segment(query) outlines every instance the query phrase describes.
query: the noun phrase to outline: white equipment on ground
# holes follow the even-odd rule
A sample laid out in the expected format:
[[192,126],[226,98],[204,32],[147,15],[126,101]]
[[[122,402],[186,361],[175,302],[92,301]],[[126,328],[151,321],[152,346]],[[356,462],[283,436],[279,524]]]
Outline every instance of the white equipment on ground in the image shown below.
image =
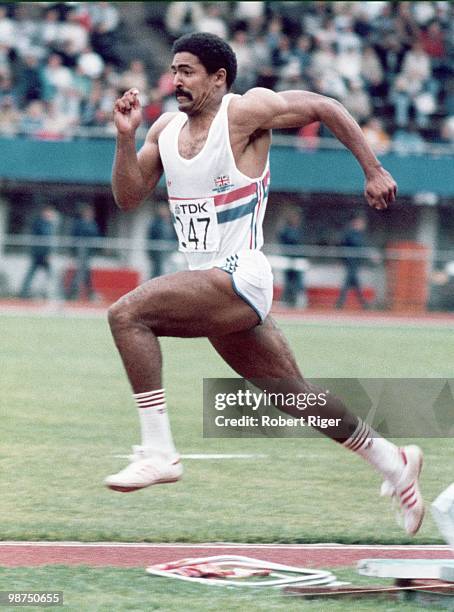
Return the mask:
[[453,483],[439,495],[431,505],[431,512],[434,519],[441,534],[447,543],[454,549],[454,483]]
[[256,587],[279,587],[291,584],[295,585],[314,586],[326,585],[333,586],[346,583],[339,583],[334,575],[330,571],[289,566],[244,556],[230,555],[222,555],[200,558],[189,558],[167,563],[153,565],[146,568],[146,572],[152,575],[178,579],[186,581],[221,586]]

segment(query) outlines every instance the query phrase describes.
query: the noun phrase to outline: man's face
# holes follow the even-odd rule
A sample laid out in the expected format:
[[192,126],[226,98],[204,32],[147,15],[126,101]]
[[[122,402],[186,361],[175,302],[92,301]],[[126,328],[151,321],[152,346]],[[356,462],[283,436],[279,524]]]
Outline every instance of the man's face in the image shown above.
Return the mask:
[[175,96],[177,100],[179,110],[190,115],[194,114],[202,108],[206,100],[210,98],[216,87],[217,78],[216,74],[209,75],[197,56],[187,52],[176,53],[171,67],[171,71],[174,76]]

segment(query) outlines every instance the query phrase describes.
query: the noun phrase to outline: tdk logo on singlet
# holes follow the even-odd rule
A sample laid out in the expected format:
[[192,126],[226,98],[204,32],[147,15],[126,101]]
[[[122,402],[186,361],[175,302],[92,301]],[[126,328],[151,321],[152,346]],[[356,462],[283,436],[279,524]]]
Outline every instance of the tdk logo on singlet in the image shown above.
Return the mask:
[[201,203],[177,204],[174,209],[175,214],[187,214],[191,215],[203,212],[204,213],[210,212],[206,208],[209,202],[204,202]]

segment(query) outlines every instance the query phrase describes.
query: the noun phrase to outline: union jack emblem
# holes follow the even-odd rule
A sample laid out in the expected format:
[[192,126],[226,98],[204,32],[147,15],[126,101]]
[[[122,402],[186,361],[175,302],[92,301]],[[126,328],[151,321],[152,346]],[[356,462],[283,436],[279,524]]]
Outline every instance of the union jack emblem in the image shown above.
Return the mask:
[[232,187],[233,185],[231,184],[230,177],[227,175],[221,175],[214,179],[215,184],[215,188],[212,190],[219,193],[224,191]]
[[230,183],[230,179],[228,176],[222,175],[224,176],[219,176],[215,181],[216,186],[224,186]]

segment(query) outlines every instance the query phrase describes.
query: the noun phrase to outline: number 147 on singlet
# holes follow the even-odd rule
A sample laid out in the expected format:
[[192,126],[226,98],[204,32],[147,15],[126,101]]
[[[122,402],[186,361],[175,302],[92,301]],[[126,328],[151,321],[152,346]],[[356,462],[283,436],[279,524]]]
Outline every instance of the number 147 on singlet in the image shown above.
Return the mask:
[[175,229],[179,243],[179,250],[185,252],[210,252],[217,251],[219,246],[219,232],[216,212],[213,198],[202,198],[200,199],[170,199],[169,203]]

